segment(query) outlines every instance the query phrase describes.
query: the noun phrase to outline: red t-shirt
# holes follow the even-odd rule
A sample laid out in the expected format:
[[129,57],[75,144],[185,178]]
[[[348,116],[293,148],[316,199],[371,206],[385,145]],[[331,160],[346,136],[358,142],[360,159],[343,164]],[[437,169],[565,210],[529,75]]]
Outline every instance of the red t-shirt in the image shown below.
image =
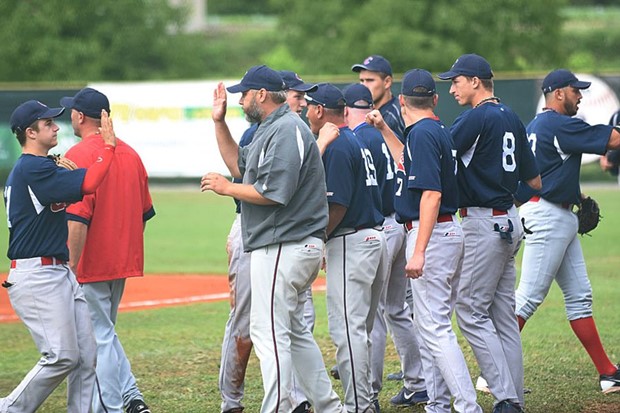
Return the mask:
[[[77,269],[77,278],[79,283],[97,282],[143,275],[144,261],[144,241],[143,234],[145,222],[155,215],[149,190],[147,174],[139,155],[128,145],[117,138],[115,155],[107,175],[94,194],[84,195],[83,200],[67,207],[67,219],[85,223],[88,227],[87,237]],[[98,151],[104,146],[104,141],[98,133],[86,137],[70,149],[65,156],[82,168],[87,168],[96,161]]]

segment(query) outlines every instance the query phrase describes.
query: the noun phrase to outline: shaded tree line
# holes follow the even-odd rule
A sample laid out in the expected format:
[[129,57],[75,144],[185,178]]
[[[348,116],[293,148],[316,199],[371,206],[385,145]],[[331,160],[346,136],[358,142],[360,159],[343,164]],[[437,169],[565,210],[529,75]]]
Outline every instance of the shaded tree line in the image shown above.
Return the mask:
[[[231,24],[212,23],[204,33],[187,33],[182,30],[188,10],[175,7],[167,0],[99,0],[63,1],[4,0],[0,2],[2,58],[0,62],[0,80],[5,82],[188,79],[235,77],[242,75],[249,66],[260,63],[298,71],[305,75],[350,74],[350,66],[371,54],[382,54],[390,60],[396,73],[402,73],[415,65],[433,71],[446,70],[460,54],[474,52],[485,56],[497,71],[517,71],[544,70],[575,62],[596,65],[605,51],[591,51],[620,38],[620,33],[611,37],[603,31],[581,42],[589,48],[583,53],[569,53],[582,38],[581,34],[567,35],[562,32],[562,9],[571,3],[584,4],[575,0],[480,0],[473,2],[445,0],[315,0],[308,2],[281,0],[208,0],[208,15],[266,14],[276,16],[274,24],[253,24],[250,17]],[[605,4],[604,0],[586,3]]]

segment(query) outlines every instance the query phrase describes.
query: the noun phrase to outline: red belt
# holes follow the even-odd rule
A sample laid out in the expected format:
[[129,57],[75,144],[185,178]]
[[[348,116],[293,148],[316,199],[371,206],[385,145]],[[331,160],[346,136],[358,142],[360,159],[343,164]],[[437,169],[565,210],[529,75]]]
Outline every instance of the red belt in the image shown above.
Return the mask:
[[[508,212],[504,210],[500,210],[493,208],[492,211],[492,216],[498,216],[507,215]],[[460,217],[463,218],[467,216],[467,208],[460,208],[459,211]]]
[[[565,203],[556,204],[562,207],[564,209],[572,209],[572,205],[573,204],[564,202]],[[534,196],[528,201],[533,202],[539,202],[541,199],[541,197],[539,196]]]
[[[439,223],[451,222],[453,219],[453,215],[451,214],[442,214],[444,215],[439,215],[436,222]],[[413,221],[407,221],[403,224],[408,232],[413,228]]]
[[[42,266],[55,265],[61,265],[66,264],[66,261],[56,259],[55,257],[51,257],[43,256],[45,257],[40,257]],[[10,267],[11,269],[15,269],[17,265],[17,260],[11,260]]]

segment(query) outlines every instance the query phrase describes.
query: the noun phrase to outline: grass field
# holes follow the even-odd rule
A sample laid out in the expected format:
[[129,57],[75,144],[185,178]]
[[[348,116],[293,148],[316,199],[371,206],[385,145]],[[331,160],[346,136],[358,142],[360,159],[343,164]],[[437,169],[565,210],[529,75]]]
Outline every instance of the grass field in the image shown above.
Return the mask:
[[[229,304],[221,302],[120,314],[117,330],[131,361],[140,386],[153,410],[160,413],[193,412],[219,413],[219,398],[217,382],[221,342]],[[565,319],[563,304],[558,288],[554,286],[547,300],[523,331],[526,385],[534,391],[526,397],[528,413],[582,413],[620,412],[620,394],[602,395],[598,387],[597,373]],[[147,271],[160,273],[179,272],[224,273],[226,268],[224,247],[226,235],[234,214],[231,201],[195,191],[156,190],[153,195],[158,214],[146,228]],[[585,189],[601,203],[604,219],[592,237],[582,237],[582,243],[594,291],[594,307],[600,333],[612,360],[620,362],[620,313],[618,306],[618,292],[620,260],[618,240],[620,192],[615,186]],[[21,323],[0,324],[0,395],[5,395],[15,386],[38,359],[36,350],[28,333]],[[325,295],[316,293],[317,322],[315,333],[327,366],[334,364],[335,352],[327,331]],[[258,412],[262,397],[262,387],[257,359],[253,355],[247,374],[245,403],[247,412]],[[389,398],[400,390],[400,383],[385,381],[380,399],[383,413],[410,411],[422,413],[423,407],[406,410],[389,406]],[[38,411],[48,413],[62,412],[65,403],[63,384]],[[390,343],[387,354],[385,374],[398,370],[398,360]],[[470,349],[459,335],[473,378],[478,372]],[[491,412],[492,400],[490,396],[479,394],[479,401],[486,412]],[[0,249],[6,250],[6,229],[0,225]],[[342,395],[340,382],[333,383],[337,392]],[[5,220],[3,209],[0,218]]]

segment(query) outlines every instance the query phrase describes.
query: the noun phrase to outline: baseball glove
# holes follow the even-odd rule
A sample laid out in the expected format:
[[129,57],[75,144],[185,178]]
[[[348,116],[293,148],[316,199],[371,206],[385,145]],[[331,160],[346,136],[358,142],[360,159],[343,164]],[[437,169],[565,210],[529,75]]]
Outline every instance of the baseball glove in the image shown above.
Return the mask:
[[586,234],[595,229],[602,217],[600,214],[600,209],[598,204],[595,200],[589,197],[583,199],[576,212],[578,219],[579,226],[578,229],[578,233],[582,235]]
[[77,165],[73,162],[67,158],[65,158],[59,155],[48,155],[47,157],[55,162],[57,166],[64,168],[68,170],[73,170],[77,169]]

